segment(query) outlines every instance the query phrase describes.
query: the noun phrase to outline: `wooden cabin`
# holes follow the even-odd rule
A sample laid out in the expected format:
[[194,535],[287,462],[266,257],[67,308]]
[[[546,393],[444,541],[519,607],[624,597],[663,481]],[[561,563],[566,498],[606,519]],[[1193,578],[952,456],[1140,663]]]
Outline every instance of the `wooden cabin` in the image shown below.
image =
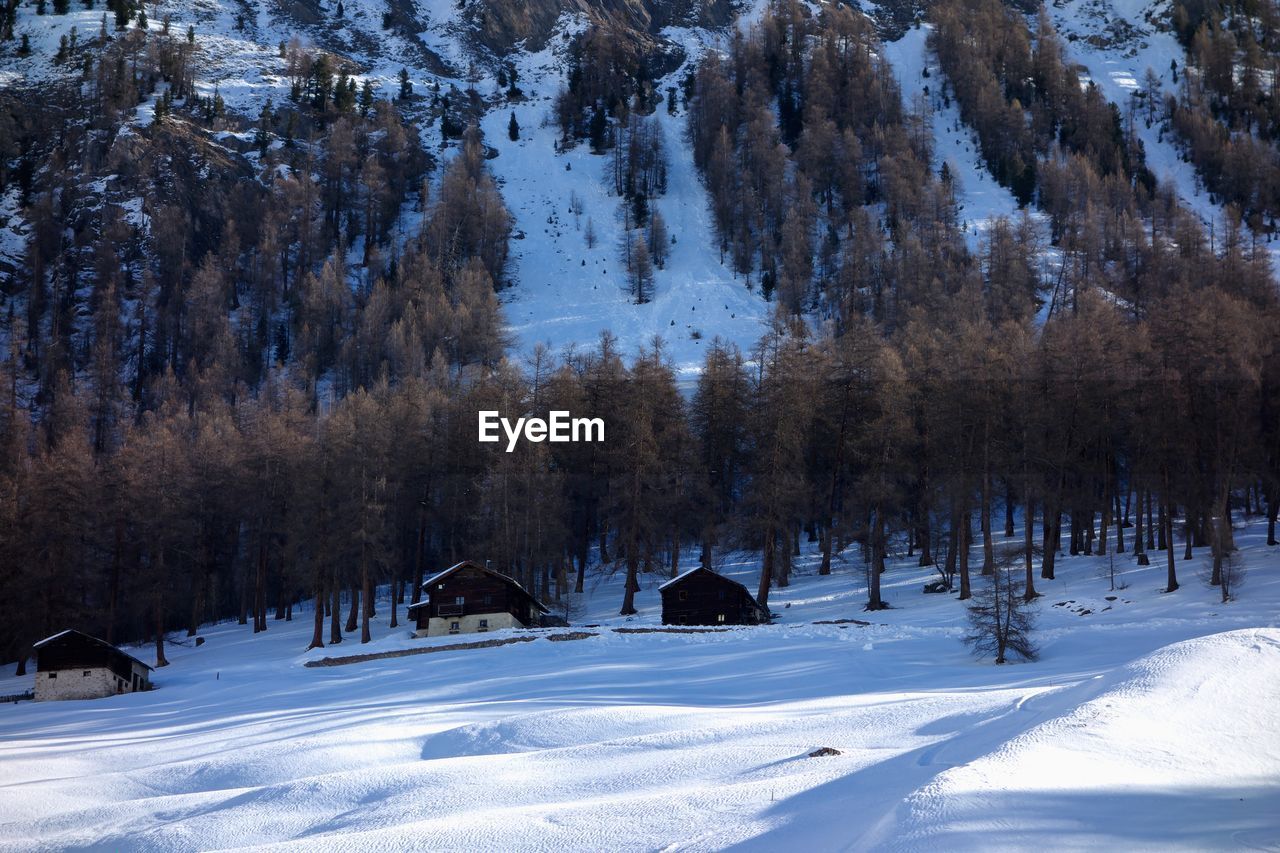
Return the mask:
[[659,587],[662,598],[662,620],[664,625],[752,625],[767,622],[769,615],[742,584],[701,566],[665,583]]
[[407,609],[416,622],[415,636],[428,637],[486,632],[508,628],[537,626],[548,609],[512,578],[472,561],[464,561],[429,578],[422,586],[423,599]]
[[100,698],[116,694],[150,689],[149,677],[152,667],[118,649],[109,643],[71,628],[34,644],[37,657],[34,698],[38,701]]

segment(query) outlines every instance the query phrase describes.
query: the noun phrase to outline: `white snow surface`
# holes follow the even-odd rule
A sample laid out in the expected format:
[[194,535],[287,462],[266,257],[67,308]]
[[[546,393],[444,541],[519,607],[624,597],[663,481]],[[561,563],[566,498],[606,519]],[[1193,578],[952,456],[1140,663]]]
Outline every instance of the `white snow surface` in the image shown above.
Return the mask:
[[[685,138],[685,110],[671,116],[664,102],[654,113],[663,134],[669,165],[667,194],[651,202],[675,238],[665,268],[656,270],[653,299],[637,305],[627,285],[621,247],[627,232],[622,221],[621,198],[612,193],[612,154],[593,155],[585,142],[559,153],[556,144],[560,134],[553,115],[554,96],[563,83],[564,41],[553,39],[549,48],[516,57],[526,102],[493,107],[482,122],[486,142],[500,152],[490,164],[515,219],[518,239],[512,241],[514,287],[504,293],[506,317],[520,353],[527,354],[540,342],[558,352],[569,346],[593,346],[606,329],[616,337],[622,353],[629,358],[659,337],[678,374],[686,378],[700,370],[708,343],[717,336],[748,352],[764,332],[771,306],[718,258],[712,210]],[[668,29],[667,35],[680,38],[693,62],[705,47],[701,31]],[[685,74],[684,66],[656,84],[662,96]],[[513,111],[521,128],[519,141],[509,140],[506,126]],[[569,209],[572,196],[582,201],[582,213],[576,217]],[[598,242],[590,249],[585,238],[589,220]],[[571,30],[575,23],[566,17],[561,29]]]
[[[638,617],[620,618],[621,575],[595,570],[569,610],[575,624],[597,636],[564,643],[545,640],[323,668],[303,667],[309,658],[456,643],[458,638],[419,640],[387,627],[388,601],[380,603],[373,641],[302,652],[311,631],[308,611],[257,636],[235,623],[207,626],[204,646],[170,646],[171,665],[154,673],[155,691],[93,700],[0,706],[0,850],[77,849],[122,851],[219,849],[664,850],[1275,849],[1280,840],[1280,555],[1256,525],[1237,531],[1249,577],[1229,604],[1201,581],[1206,556],[1178,562],[1183,587],[1164,595],[1162,553],[1145,569],[1118,554],[1118,588],[1111,591],[1106,557],[1064,557],[1056,581],[1039,581],[1041,661],[1000,666],[971,657],[962,643],[964,607],[951,596],[919,593],[932,572],[901,556],[884,577],[891,610],[865,614],[862,558],[851,550],[822,578],[811,545],[798,561],[793,584],[772,594],[777,624],[704,633],[617,634],[611,628],[658,626],[661,574],[643,575]],[[728,556],[717,568],[754,588],[759,563]],[[0,695],[29,686],[29,677],[0,679]],[[842,754],[808,758],[825,745]],[[859,618],[871,624],[815,622]]]
[[884,44],[883,49],[902,90],[904,105],[910,110],[917,95],[927,97],[933,111],[935,173],[946,162],[956,182],[960,225],[971,249],[978,249],[981,237],[995,220],[1002,217],[1013,220],[1019,215],[1019,207],[1011,192],[996,181],[982,161],[977,137],[972,128],[962,122],[959,109],[954,100],[944,104],[941,95],[943,75],[932,52],[927,48],[927,40],[933,25],[922,24],[909,29],[897,41]]

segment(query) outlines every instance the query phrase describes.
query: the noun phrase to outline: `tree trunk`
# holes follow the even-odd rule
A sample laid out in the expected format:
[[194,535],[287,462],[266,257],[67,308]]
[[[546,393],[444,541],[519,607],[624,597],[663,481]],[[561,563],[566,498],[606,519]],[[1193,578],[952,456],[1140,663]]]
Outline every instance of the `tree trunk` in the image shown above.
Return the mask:
[[944,571],[948,584],[952,584],[956,573],[959,550],[961,546],[959,507],[953,506],[951,514],[951,522],[948,534],[948,549],[944,566]]
[[1034,584],[1033,560],[1034,552],[1034,522],[1035,504],[1030,489],[1027,489],[1026,514],[1024,521],[1024,559],[1025,579],[1024,600],[1030,601],[1038,596]]
[[1149,552],[1157,549],[1154,530],[1153,529],[1156,525],[1155,519],[1153,519],[1153,497],[1150,489],[1147,489],[1145,499],[1146,529],[1146,546],[1145,550]]
[[335,565],[331,586],[331,603],[329,607],[330,617],[330,645],[340,644],[343,640],[340,620],[341,603],[340,601],[341,587],[338,581],[338,572]]
[[110,575],[108,586],[108,609],[106,631],[106,642],[114,646],[114,636],[117,617],[117,611],[124,545],[124,526],[123,519],[117,518],[114,525],[114,541]]
[[1151,522],[1149,518],[1144,518],[1144,507],[1143,494],[1140,487],[1135,489],[1136,499],[1134,550],[1139,566],[1149,566],[1150,560],[1144,546],[1144,523],[1149,526]]
[[1166,550],[1171,548],[1171,544],[1166,535],[1168,526],[1166,517],[1172,508],[1167,504],[1162,496],[1158,511],[1159,515],[1158,520],[1158,550]]
[[994,551],[992,534],[991,511],[992,490],[989,464],[986,464],[983,476],[980,512],[980,527],[983,540],[983,564],[981,572],[984,576],[989,576],[994,570]]
[[1061,525],[1061,511],[1056,507],[1052,509],[1046,504],[1044,515],[1044,535],[1041,579],[1054,580],[1056,561]]
[[635,614],[637,611],[634,605],[634,596],[639,587],[638,579],[639,561],[639,556],[637,543],[633,542],[628,543],[627,552],[625,557],[627,570],[624,595],[624,601],[619,614],[625,616]]
[[1277,520],[1280,513],[1280,487],[1273,485],[1267,490],[1267,545],[1272,546],[1277,545],[1276,532]]
[[411,594],[411,604],[417,604],[421,599],[421,589],[424,579],[425,545],[426,533],[425,510],[420,509],[419,516],[414,561],[413,590]]
[[249,593],[249,584],[248,571],[247,566],[241,573],[240,594],[239,607],[238,624],[243,626],[248,624]]
[[[1184,525],[1185,537],[1185,547],[1183,560],[1191,560],[1193,557],[1193,543],[1195,532],[1195,524],[1193,520],[1195,516],[1189,505],[1186,512]],[[1169,540],[1172,547],[1172,535]]]
[[881,508],[877,506],[874,510],[873,526],[870,537],[872,541],[872,560],[869,569],[868,596],[867,610],[874,611],[884,609],[884,604],[881,598],[881,585],[880,576],[884,570],[884,528]]
[[267,630],[265,613],[266,609],[265,597],[266,593],[266,544],[265,539],[260,533],[259,540],[258,556],[255,574],[253,605],[254,624],[253,633],[258,633]]
[[792,559],[791,541],[792,535],[786,526],[782,531],[783,541],[779,550],[781,558],[777,581],[777,587],[782,588],[789,587],[789,577],[791,569]]
[[1004,536],[1009,539],[1015,535],[1015,526],[1014,497],[1011,485],[1006,482],[1005,504]]
[[1167,583],[1165,592],[1172,592],[1178,589],[1178,583],[1176,574],[1173,538],[1173,517],[1172,506],[1165,501],[1162,505],[1162,516],[1164,523],[1164,534],[1167,545],[1166,551],[1167,561]]
[[1112,503],[1110,495],[1104,495],[1102,511],[1102,515],[1099,527],[1099,534],[1098,538],[1099,546],[1097,553],[1104,556],[1108,553],[1108,545],[1109,533],[1112,517]]
[[365,606],[361,610],[361,644],[366,644],[371,641],[370,620],[372,613],[372,592],[368,560],[362,556],[361,563],[361,592]]
[[165,654],[164,642],[165,636],[165,614],[163,589],[164,569],[163,551],[157,557],[158,565],[158,575],[153,592],[153,610],[155,635],[156,669],[169,665]]
[[936,562],[932,553],[931,530],[931,520],[929,511],[922,499],[919,509],[919,515],[917,533],[917,539],[920,549],[919,565],[922,567],[932,565]]
[[[393,568],[393,572],[390,586],[391,594],[391,609],[389,621],[389,628],[395,628],[399,626],[398,615],[398,603],[397,596],[402,585],[398,576],[398,568]],[[402,601],[402,594],[400,598]]]
[[1125,500],[1125,508],[1122,512],[1118,491],[1115,496],[1115,504],[1114,513],[1116,528],[1116,553],[1125,553],[1124,529],[1127,524],[1127,509],[1131,495],[1126,491]]
[[350,590],[350,603],[345,628],[345,633],[354,633],[358,625],[358,619],[360,612],[359,606],[360,600],[360,589],[358,583],[353,583]]
[[960,538],[958,558],[960,581],[960,591],[959,600],[968,600],[971,596],[971,588],[969,568],[970,533],[970,524],[971,520],[968,508],[964,507],[962,511],[962,523],[960,527]]
[[324,648],[323,635],[325,612],[325,591],[318,571],[315,581],[315,609],[313,623],[313,634],[307,649]]
[[762,561],[762,567],[757,599],[758,604],[767,612],[768,608],[768,598],[772,582],[774,562],[775,538],[776,534],[772,522],[766,528]]

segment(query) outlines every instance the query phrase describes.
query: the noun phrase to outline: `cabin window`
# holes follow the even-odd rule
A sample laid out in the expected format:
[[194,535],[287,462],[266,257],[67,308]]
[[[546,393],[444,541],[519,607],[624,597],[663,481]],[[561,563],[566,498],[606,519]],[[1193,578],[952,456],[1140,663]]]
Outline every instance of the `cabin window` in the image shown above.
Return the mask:
[[717,621],[721,623],[725,622],[726,618],[725,614],[718,614]]
[[722,601],[725,600],[726,596],[725,590],[722,589],[718,591],[718,599]]
[[688,590],[680,590],[678,597],[680,601],[686,601],[688,598]]
[[455,596],[455,604],[460,605],[465,605],[465,596]]
[[56,679],[58,673],[56,672],[49,672],[48,674],[48,678],[51,679]]
[[479,631],[488,631],[488,619],[480,619],[479,622]]
[[442,583],[440,584],[438,584],[437,589],[444,589],[444,584]]
[[82,673],[82,677],[88,677],[92,674],[90,670],[84,670]]
[[483,602],[486,606],[492,604],[492,595],[485,595],[483,598]]
[[459,630],[459,621],[451,621],[450,624],[450,633],[457,633]]

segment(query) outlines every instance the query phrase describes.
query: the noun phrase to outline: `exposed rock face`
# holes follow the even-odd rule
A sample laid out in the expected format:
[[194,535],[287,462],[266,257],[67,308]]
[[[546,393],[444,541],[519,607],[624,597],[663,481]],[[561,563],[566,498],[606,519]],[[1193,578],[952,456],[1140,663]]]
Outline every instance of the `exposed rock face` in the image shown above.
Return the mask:
[[728,24],[733,18],[733,0],[469,0],[466,11],[473,23],[480,42],[498,54],[505,54],[522,43],[526,49],[537,50],[545,46],[560,15],[566,12],[583,15],[594,22],[615,27],[643,36],[652,43],[657,43],[656,34],[664,27],[677,24],[689,26],[720,27]]

